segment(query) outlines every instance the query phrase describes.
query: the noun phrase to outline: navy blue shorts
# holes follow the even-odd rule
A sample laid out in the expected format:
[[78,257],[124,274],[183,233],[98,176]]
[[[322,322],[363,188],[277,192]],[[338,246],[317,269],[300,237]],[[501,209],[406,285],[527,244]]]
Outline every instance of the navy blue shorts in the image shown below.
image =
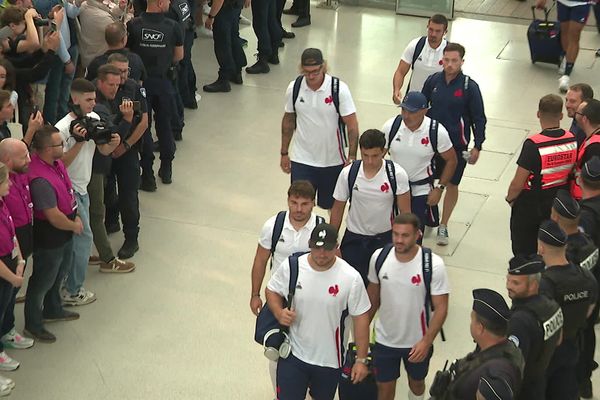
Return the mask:
[[[463,176],[467,163],[462,154],[466,149],[462,147],[458,149],[454,147],[456,153],[457,161],[457,165],[453,176],[450,181],[451,184],[458,186]],[[435,156],[435,163],[436,169],[435,174],[435,178],[439,179],[445,166],[445,160],[440,156]]]
[[344,165],[329,167],[315,167],[304,164],[293,162],[291,162],[291,182],[299,180],[307,180],[311,182],[317,193],[317,205],[324,209],[331,209],[334,203],[333,194],[338,177]]
[[400,377],[400,364],[404,363],[405,370],[411,379],[419,381],[424,380],[428,373],[429,364],[433,351],[433,347],[428,357],[423,361],[419,363],[412,363],[408,361],[410,348],[396,348],[388,347],[375,342],[372,352],[374,363],[375,378],[377,382],[388,382],[396,380]]
[[310,388],[310,394],[314,399],[321,400],[333,400],[336,392],[341,373],[341,368],[331,368],[312,365],[304,362],[292,355],[285,359],[278,359],[276,379],[277,383],[277,400],[305,400],[307,392]]
[[368,286],[368,278],[369,262],[371,257],[375,250],[379,249],[392,242],[392,230],[373,236],[367,236],[354,233],[347,229],[340,244],[340,249],[343,259],[347,262],[361,274],[365,287]]
[[557,11],[558,21],[562,23],[565,22],[572,21],[583,24],[586,24],[589,14],[591,6],[589,4],[569,7],[557,1]]
[[428,195],[423,195],[419,196],[411,196],[411,212],[418,216],[421,224],[421,231],[424,232],[424,227],[426,226],[435,227],[439,226],[439,209],[437,205],[432,207],[427,205],[427,201]]

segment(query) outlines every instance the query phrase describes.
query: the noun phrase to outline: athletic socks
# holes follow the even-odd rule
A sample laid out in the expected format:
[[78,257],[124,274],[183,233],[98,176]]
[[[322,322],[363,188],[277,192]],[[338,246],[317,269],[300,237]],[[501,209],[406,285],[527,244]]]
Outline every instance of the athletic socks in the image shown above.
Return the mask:
[[413,393],[412,392],[409,388],[408,395],[408,400],[424,400],[424,394],[420,395],[417,395]]

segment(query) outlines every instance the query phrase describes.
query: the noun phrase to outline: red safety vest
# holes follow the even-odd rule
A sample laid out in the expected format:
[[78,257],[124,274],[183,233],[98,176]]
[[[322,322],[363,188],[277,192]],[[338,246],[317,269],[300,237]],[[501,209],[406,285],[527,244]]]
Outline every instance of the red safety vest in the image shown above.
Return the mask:
[[539,175],[531,173],[525,184],[524,190],[532,190],[539,189],[544,190],[564,185],[568,183],[569,175],[574,167],[577,156],[577,142],[575,137],[570,131],[564,131],[562,136],[554,138],[539,133],[527,138],[535,144],[540,155],[541,163],[541,170]]
[[577,180],[581,173],[582,163],[583,157],[588,146],[594,143],[600,143],[600,134],[593,134],[590,138],[586,138],[584,142],[578,152],[577,161],[575,168],[575,178],[571,182],[571,186],[570,191],[572,196],[577,200],[582,200],[582,192]]

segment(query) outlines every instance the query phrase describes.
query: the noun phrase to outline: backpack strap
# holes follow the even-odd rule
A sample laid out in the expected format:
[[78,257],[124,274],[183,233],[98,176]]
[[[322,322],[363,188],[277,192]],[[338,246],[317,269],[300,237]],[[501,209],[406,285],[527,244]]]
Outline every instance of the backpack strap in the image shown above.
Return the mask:
[[395,166],[393,161],[385,159],[385,165],[386,173],[391,186],[393,201],[392,211],[394,216],[398,215],[399,211],[397,207],[396,196],[397,187],[396,174]]
[[295,105],[298,98],[301,85],[304,76],[300,75],[296,79],[293,86],[292,97],[292,101],[294,112],[296,112],[296,108]]
[[352,198],[353,188],[356,181],[357,177],[360,167],[362,161],[360,160],[355,160],[352,164],[349,171],[348,178],[349,201],[351,204]]
[[288,309],[291,309],[293,298],[295,294],[295,291],[298,279],[299,270],[298,259],[300,255],[306,254],[303,252],[293,253],[289,258],[290,272],[289,288],[289,292],[287,301],[287,305]]
[[426,311],[426,320],[429,324],[430,315],[430,311],[433,311],[433,307],[431,299],[431,291],[432,269],[432,252],[430,248],[422,247],[422,269],[425,287],[426,289],[425,305]]
[[402,114],[401,116],[400,114],[396,116],[390,129],[390,131],[388,135],[388,149],[392,148],[391,147],[392,142],[397,134],[402,122]]
[[342,139],[343,147],[348,147],[349,144],[346,130],[346,126],[340,113],[339,85],[340,82],[338,77],[332,76],[331,93],[334,106],[338,115],[338,128]]
[[416,45],[412,60],[411,67],[412,68],[414,69],[415,64],[422,52],[424,48],[426,41],[427,37],[426,36],[422,36],[418,41]]
[[430,142],[434,151],[435,154],[438,154],[438,131],[439,123],[437,120],[431,119],[430,126],[429,134]]
[[318,224],[324,223],[326,222],[324,217],[317,215],[316,218],[316,225],[314,226],[320,225]]
[[281,236],[285,220],[286,215],[286,211],[280,211],[276,216],[271,238],[271,245],[270,252],[271,256],[270,261],[270,268],[272,269],[273,262],[273,258],[276,250],[276,247]]
[[375,264],[375,270],[377,278],[379,279],[379,274],[381,269],[383,265],[393,247],[393,243],[392,245],[391,243],[384,246],[376,259]]

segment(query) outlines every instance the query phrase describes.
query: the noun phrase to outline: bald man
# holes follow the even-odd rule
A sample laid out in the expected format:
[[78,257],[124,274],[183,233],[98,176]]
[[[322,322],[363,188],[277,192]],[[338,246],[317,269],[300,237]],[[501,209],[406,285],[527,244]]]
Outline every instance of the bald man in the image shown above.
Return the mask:
[[[11,184],[8,195],[3,199],[12,217],[18,242],[21,249],[23,259],[26,261],[32,253],[33,247],[33,234],[32,230],[33,216],[33,206],[29,189],[28,179],[26,175],[30,161],[28,148],[23,141],[13,138],[6,138],[0,142],[0,161],[8,167]],[[1,340],[5,347],[20,349],[25,349],[33,346],[34,340],[23,336],[16,331],[14,313],[15,299],[19,289],[14,287],[14,292],[8,305],[0,330]]]

